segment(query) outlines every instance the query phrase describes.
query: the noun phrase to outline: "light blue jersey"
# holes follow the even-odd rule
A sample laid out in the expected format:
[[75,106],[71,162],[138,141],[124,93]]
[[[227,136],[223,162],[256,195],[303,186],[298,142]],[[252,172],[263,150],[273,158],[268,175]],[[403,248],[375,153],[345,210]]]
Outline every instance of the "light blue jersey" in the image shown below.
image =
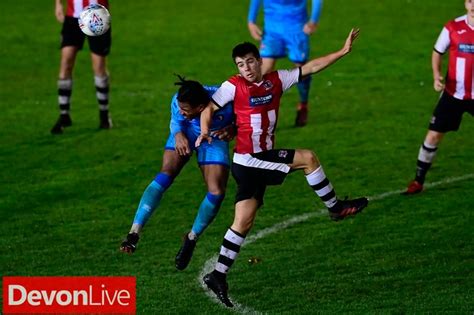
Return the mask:
[[308,20],[307,3],[310,0],[251,0],[248,16],[248,21],[255,23],[261,6],[263,1],[264,23],[264,32],[269,31],[278,33],[297,32],[301,32],[305,23],[311,21],[315,23],[319,23],[320,14],[321,12],[322,0],[312,0],[311,14]]
[[[171,108],[170,133],[165,146],[166,150],[175,150],[175,134],[182,131],[188,139],[191,150],[196,151],[199,165],[214,164],[230,165],[229,160],[229,146],[228,142],[219,139],[215,136],[211,144],[204,142],[196,149],[194,145],[197,138],[200,134],[200,116],[190,120],[185,118],[180,112],[176,93],[171,100]],[[233,123],[233,106],[230,104],[213,113],[211,125],[211,132],[221,129]],[[203,86],[211,97],[219,86]]]

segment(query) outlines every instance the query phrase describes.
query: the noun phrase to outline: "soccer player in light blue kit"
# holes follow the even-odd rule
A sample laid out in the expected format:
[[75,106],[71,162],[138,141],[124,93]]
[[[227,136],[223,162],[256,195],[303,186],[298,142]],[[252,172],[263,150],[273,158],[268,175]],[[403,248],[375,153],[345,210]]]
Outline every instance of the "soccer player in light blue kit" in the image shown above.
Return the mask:
[[[260,50],[260,54],[262,58],[262,70],[264,74],[273,70],[277,59],[282,58],[286,56],[298,67],[302,66],[307,60],[309,56],[310,48],[309,36],[316,31],[319,21],[322,4],[322,0],[312,0],[311,14],[308,19],[307,6],[307,0],[251,0],[248,15],[248,28],[251,35],[256,41],[261,41]],[[300,101],[297,106],[297,115],[295,121],[295,126],[301,127],[307,124],[309,90],[311,82],[310,76],[297,84],[300,97]],[[257,17],[263,1],[264,25],[263,32],[256,23]]]
[[191,231],[184,238],[183,243],[175,259],[177,269],[182,270],[186,268],[192,256],[198,238],[212,221],[216,215],[224,198],[229,172],[229,148],[228,141],[233,138],[234,131],[232,106],[227,106],[213,115],[211,134],[215,140],[210,144],[205,144],[197,148],[193,145],[200,134],[200,114],[209,102],[212,95],[219,87],[203,86],[197,81],[186,80],[178,75],[180,82],[175,83],[180,86],[179,91],[172,97],[171,108],[170,133],[165,146],[161,170],[147,187],[142,196],[130,231],[120,248],[124,252],[131,253],[135,251],[141,231],[157,207],[164,193],[170,186],[175,178],[190,159],[193,151],[197,153],[197,161],[203,175],[208,191],[201,203]]

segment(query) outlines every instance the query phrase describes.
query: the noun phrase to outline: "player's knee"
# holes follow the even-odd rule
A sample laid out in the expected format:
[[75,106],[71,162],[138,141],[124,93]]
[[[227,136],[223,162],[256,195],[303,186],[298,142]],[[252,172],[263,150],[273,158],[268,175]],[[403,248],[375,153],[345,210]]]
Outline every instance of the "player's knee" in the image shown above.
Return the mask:
[[314,152],[310,150],[302,150],[300,151],[302,158],[302,159],[306,168],[315,168],[319,166],[319,162],[318,158]]
[[430,144],[433,145],[437,145],[442,139],[444,135],[444,133],[433,131],[430,130],[427,135],[425,141]]

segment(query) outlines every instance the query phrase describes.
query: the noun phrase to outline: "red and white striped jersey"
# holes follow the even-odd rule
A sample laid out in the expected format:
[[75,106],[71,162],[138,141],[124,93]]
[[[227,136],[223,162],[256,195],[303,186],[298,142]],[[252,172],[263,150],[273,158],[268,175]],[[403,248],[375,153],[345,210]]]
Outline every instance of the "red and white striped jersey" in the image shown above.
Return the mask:
[[452,96],[458,99],[465,100],[472,100],[474,95],[474,44],[474,27],[468,24],[466,14],[447,23],[439,36],[434,48],[438,53],[443,54],[449,50],[449,55],[448,74],[447,72],[445,91]]
[[67,1],[67,5],[66,16],[68,16],[78,18],[83,9],[87,6],[91,4],[100,4],[108,8],[108,0],[69,0]]
[[263,76],[262,81],[257,83],[250,83],[240,75],[236,75],[225,81],[212,97],[214,103],[220,106],[233,101],[234,111],[237,129],[236,143],[234,151],[241,154],[252,153],[256,153],[268,150],[273,149],[275,141],[274,133],[277,123],[281,97],[284,91],[285,91],[298,82],[300,75],[300,67],[292,70],[281,70],[272,72]]

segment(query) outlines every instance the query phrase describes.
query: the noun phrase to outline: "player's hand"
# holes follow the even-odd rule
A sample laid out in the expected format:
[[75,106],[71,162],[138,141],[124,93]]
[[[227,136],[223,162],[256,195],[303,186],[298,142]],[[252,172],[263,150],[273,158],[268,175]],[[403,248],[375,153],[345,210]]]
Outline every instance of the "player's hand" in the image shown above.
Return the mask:
[[258,41],[261,41],[262,37],[262,31],[258,25],[254,23],[250,22],[248,22],[248,27],[251,37]]
[[437,92],[441,92],[443,89],[444,91],[445,85],[443,81],[445,79],[441,76],[434,78],[434,90]]
[[199,147],[200,146],[202,142],[207,141],[210,145],[212,141],[212,138],[210,134],[200,134],[197,139],[195,143],[195,147]]
[[236,130],[234,125],[231,124],[223,128],[218,130],[211,133],[211,136],[215,136],[219,138],[221,140],[229,142],[230,141],[234,138],[236,134]]
[[189,142],[187,138],[182,132],[178,132],[175,136],[175,149],[179,156],[186,156],[191,154],[191,150],[189,144]]
[[310,35],[314,33],[317,29],[319,24],[309,21],[304,25],[303,30],[303,32],[308,35]]
[[65,18],[63,6],[61,2],[56,2],[55,11],[55,15],[58,22],[63,23]]
[[344,55],[350,52],[352,48],[352,45],[355,40],[359,35],[359,31],[361,31],[357,28],[355,29],[353,28],[349,34],[342,49],[341,50]]

